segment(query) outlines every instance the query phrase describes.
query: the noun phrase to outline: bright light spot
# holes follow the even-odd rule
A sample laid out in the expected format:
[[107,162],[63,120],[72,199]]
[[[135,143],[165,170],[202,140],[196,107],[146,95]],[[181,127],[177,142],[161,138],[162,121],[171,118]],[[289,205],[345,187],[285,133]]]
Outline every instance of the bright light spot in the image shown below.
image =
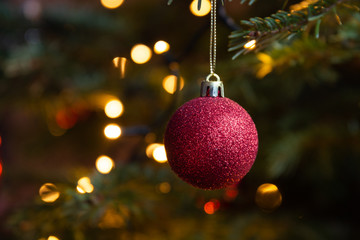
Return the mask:
[[156,42],[154,46],[154,52],[157,54],[161,54],[168,51],[170,49],[170,45],[166,42],[161,40],[157,42]]
[[87,192],[84,190],[79,186],[76,187],[78,188],[76,188],[79,193],[84,194]]
[[252,40],[248,42],[244,45],[244,48],[249,49],[254,49],[256,46],[256,40]]
[[90,193],[94,190],[94,186],[91,183],[90,179],[87,177],[82,177],[82,178],[78,180],[78,183],[77,188],[78,192],[83,194],[84,193]]
[[131,50],[131,57],[134,62],[138,64],[143,64],[149,61],[152,55],[152,52],[150,48],[145,45],[141,44],[136,44]]
[[119,138],[122,132],[121,133],[121,128],[116,124],[110,124],[106,126],[104,130],[104,135],[109,139],[115,139]]
[[156,148],[160,146],[162,146],[162,144],[156,143],[152,143],[154,144],[150,144],[146,149],[146,154],[150,159],[153,155],[153,153]]
[[99,156],[96,161],[96,167],[99,172],[103,174],[107,174],[111,171],[114,166],[114,163],[112,159],[107,156],[103,155],[101,156]]
[[49,236],[47,240],[58,240],[60,239],[54,236]]
[[194,0],[190,5],[190,10],[193,15],[201,17],[206,15],[210,12],[211,8],[211,5],[209,0],[202,0],[201,7],[199,11],[198,8],[198,0]]
[[263,210],[267,212],[270,212],[274,210],[280,206],[282,202],[282,196],[276,185],[268,183],[265,183],[258,187],[255,197],[255,201],[258,206]]
[[119,66],[120,58],[121,57],[115,57],[112,61],[115,67],[118,67]]
[[171,188],[171,185],[167,182],[163,182],[159,184],[158,187],[160,192],[165,194],[170,192]]
[[162,163],[166,162],[167,160],[167,158],[165,148],[163,144],[160,144],[162,145],[156,147],[153,151],[153,157],[157,162]]
[[60,194],[60,193],[55,185],[51,183],[47,183],[43,185],[42,185],[39,190],[39,194],[41,198],[42,201],[49,203],[54,202],[59,198]]
[[256,74],[256,77],[260,79],[264,77],[268,74],[273,70],[273,60],[271,56],[267,54],[263,53],[259,53],[255,56],[262,62],[259,65],[259,69]]
[[2,144],[2,137],[0,135],[0,147]]
[[114,9],[120,6],[124,1],[125,0],[101,0],[101,4],[106,8],[110,9]]
[[210,200],[211,201],[205,203],[204,208],[205,213],[206,213],[210,215],[215,213],[220,207],[220,203],[217,199],[214,199]]
[[[174,75],[167,75],[163,80],[162,85],[166,92],[170,93],[171,94],[175,93],[177,87],[177,83],[178,81],[176,76]],[[184,80],[181,76],[180,78],[180,90],[182,90],[184,86]]]
[[259,53],[255,56],[262,62],[266,64],[272,64],[273,62],[273,60],[271,56],[265,53],[259,52],[261,53]]
[[104,109],[106,115],[110,118],[116,118],[120,116],[123,112],[123,104],[118,100],[112,100],[108,102],[107,102]]
[[2,174],[3,168],[1,162],[0,163],[0,177]]
[[127,59],[123,57],[115,57],[112,61],[114,65],[114,67],[119,68],[120,72],[121,79],[122,78],[126,77],[125,76],[125,72],[126,68]]
[[267,75],[272,72],[273,68],[270,64],[263,64],[259,69],[256,74],[256,77],[260,79],[264,78]]

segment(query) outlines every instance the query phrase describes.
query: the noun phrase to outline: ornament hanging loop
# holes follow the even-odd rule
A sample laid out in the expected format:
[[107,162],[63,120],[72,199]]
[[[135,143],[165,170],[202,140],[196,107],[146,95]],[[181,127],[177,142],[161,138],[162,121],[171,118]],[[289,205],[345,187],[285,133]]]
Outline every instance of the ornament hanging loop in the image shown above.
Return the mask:
[[212,78],[215,78],[218,83],[220,81],[220,77],[215,73],[210,73],[206,78],[206,80],[207,82],[212,81],[214,81],[210,79]]

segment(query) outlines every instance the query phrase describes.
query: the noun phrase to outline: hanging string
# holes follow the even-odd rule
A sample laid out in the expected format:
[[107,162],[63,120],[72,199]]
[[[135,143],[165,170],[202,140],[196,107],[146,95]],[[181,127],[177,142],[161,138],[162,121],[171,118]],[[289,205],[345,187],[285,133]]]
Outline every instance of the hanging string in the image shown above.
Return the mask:
[[216,9],[217,5],[216,0],[211,0],[211,15],[210,34],[210,75],[214,75],[215,74],[216,60]]

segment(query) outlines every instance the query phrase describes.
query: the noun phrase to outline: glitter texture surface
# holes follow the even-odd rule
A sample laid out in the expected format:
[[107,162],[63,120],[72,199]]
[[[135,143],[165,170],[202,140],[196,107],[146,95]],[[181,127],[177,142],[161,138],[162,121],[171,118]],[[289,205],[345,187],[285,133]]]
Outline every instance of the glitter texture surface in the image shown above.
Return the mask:
[[239,182],[248,172],[251,168],[256,158],[258,147],[258,137],[256,127],[249,114],[239,105],[235,102],[227,98],[217,97],[200,97],[187,102],[178,109],[171,118],[166,129],[164,141],[167,154],[168,161],[173,171],[183,180],[196,187],[204,189],[219,189]]

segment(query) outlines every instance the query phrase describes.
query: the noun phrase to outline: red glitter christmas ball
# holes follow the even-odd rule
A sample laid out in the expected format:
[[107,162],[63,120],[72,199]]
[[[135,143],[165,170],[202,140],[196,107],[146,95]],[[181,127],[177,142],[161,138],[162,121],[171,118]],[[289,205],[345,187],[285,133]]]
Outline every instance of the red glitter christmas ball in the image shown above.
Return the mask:
[[235,102],[225,97],[198,97],[182,105],[174,114],[169,121],[165,134],[164,140],[168,161],[173,171],[182,179],[186,182],[196,187],[204,189],[218,189],[238,183],[248,172],[251,168],[256,158],[258,147],[258,135],[255,125],[247,111]]

